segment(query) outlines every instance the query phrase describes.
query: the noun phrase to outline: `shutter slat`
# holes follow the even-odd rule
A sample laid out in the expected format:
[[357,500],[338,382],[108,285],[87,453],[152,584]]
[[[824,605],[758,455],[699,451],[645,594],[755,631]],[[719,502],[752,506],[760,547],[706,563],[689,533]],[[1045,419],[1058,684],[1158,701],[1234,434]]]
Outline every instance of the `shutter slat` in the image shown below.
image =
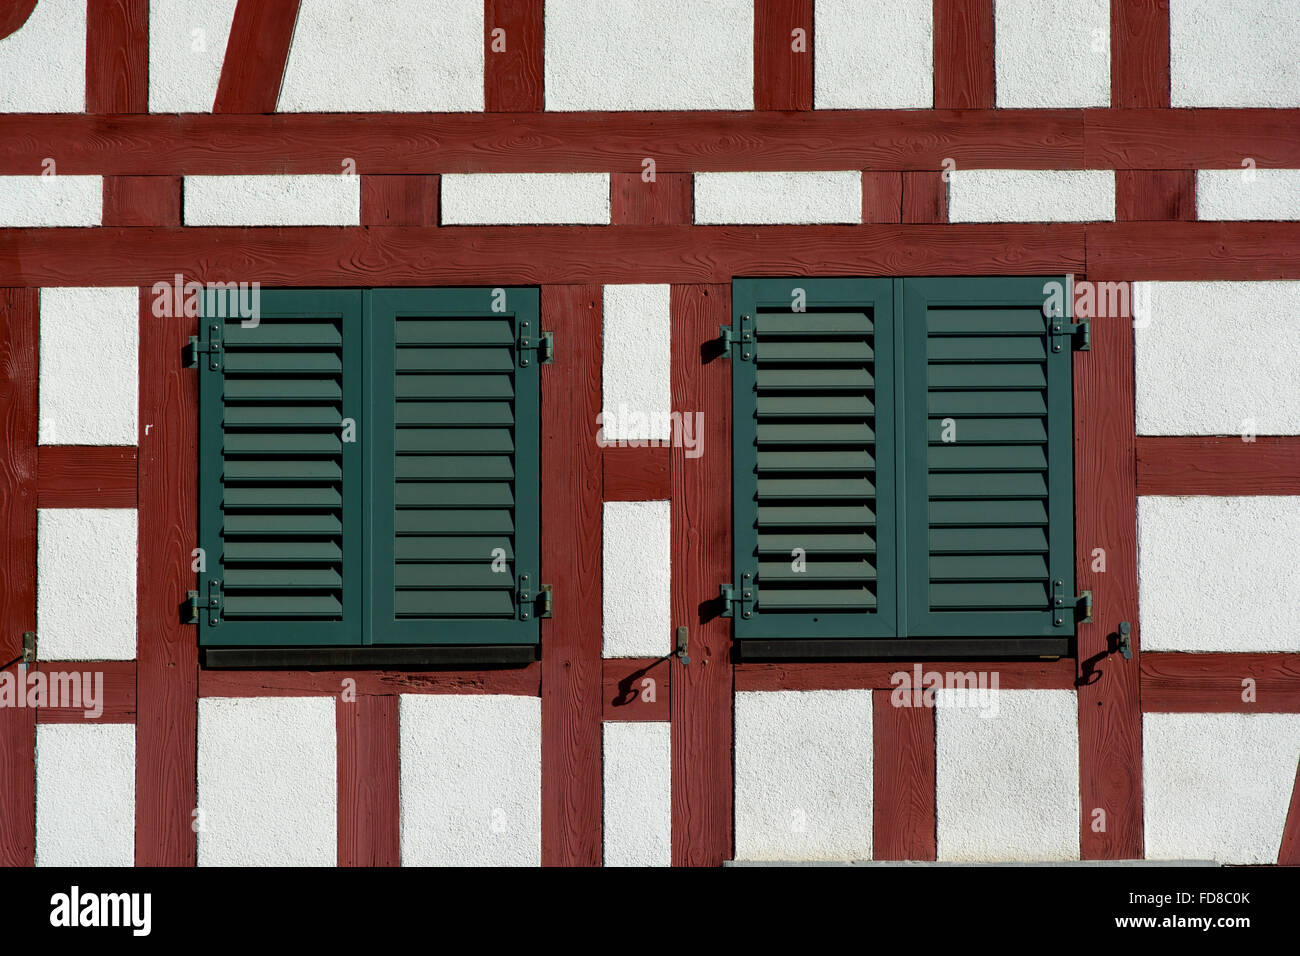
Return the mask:
[[395,491],[395,504],[399,507],[462,507],[466,508],[509,507],[515,503],[510,482],[436,482],[398,482]]
[[1035,472],[1013,473],[941,473],[931,472],[928,483],[930,499],[951,498],[1044,498],[1048,494],[1045,474]]
[[862,420],[869,418],[874,412],[874,405],[863,395],[845,395],[841,396],[782,396],[762,397],[758,398],[758,415],[761,420],[776,418],[847,418]]
[[459,428],[450,427],[436,428],[398,427],[396,434],[396,449],[398,453],[439,453],[452,452],[475,453],[496,453],[513,451],[514,445],[511,429]]
[[298,484],[281,486],[261,486],[227,485],[224,490],[223,505],[226,509],[267,509],[297,511],[304,510],[337,509],[342,507],[342,494],[339,487],[313,487]]
[[807,423],[794,425],[766,424],[760,422],[757,435],[758,445],[783,444],[812,445],[830,444],[866,446],[873,442],[874,434],[871,428],[865,424],[855,423],[820,424]]
[[514,419],[511,402],[424,402],[398,401],[396,408],[397,425],[437,425],[458,426],[513,425]]
[[931,581],[1037,580],[1045,580],[1049,573],[1045,557],[1038,554],[1008,555],[979,554],[975,555],[943,555],[930,557],[929,570]]
[[509,456],[481,455],[403,455],[396,456],[396,480],[420,480],[511,479],[514,475],[512,460]]
[[242,322],[230,323],[225,326],[224,338],[227,345],[263,348],[282,346],[325,346],[337,348],[342,347],[342,330],[335,321],[295,321],[278,318],[267,322],[245,327]]
[[395,515],[395,531],[399,534],[448,534],[452,535],[473,534],[510,534],[514,529],[511,511],[503,509],[411,509],[399,508]]
[[760,339],[771,336],[788,336],[800,338],[819,336],[841,335],[862,338],[864,334],[871,334],[874,330],[872,323],[862,313],[809,311],[801,313],[760,311],[756,323],[756,332]]
[[806,527],[811,528],[834,527],[860,527],[874,525],[875,514],[867,507],[821,505],[812,507],[758,507],[758,525],[761,530],[779,527]]
[[258,567],[252,568],[226,569],[224,576],[224,586],[228,589],[277,590],[308,589],[342,589],[342,574],[335,568],[297,567]]
[[930,603],[933,608],[948,609],[1041,609],[1047,607],[1047,591],[1043,583],[1013,582],[994,583],[982,582],[977,584],[959,583],[937,583],[929,586]]
[[980,309],[961,309],[938,307],[930,307],[927,317],[927,329],[931,335],[1029,335],[1042,336],[1046,327],[1046,319],[1041,309],[1005,307],[991,307]]
[[465,371],[513,371],[515,363],[512,348],[427,348],[411,347],[398,349],[396,356],[398,372]]
[[792,582],[796,583],[848,581],[871,581],[876,579],[876,569],[866,561],[823,561],[809,560],[804,562],[804,570],[796,571],[793,566],[794,562],[759,562],[759,576],[769,584]]
[[304,378],[300,379],[249,377],[232,377],[225,380],[225,397],[227,402],[244,401],[298,403],[308,401],[337,402],[342,400],[342,390],[338,381],[326,378]]
[[275,514],[234,514],[226,512],[223,532],[227,536],[264,536],[268,535],[287,536],[301,535],[305,536],[338,535],[342,533],[342,521],[337,515],[328,513],[316,514],[296,514],[287,512]]
[[757,457],[757,468],[762,473],[780,472],[785,473],[815,473],[872,472],[876,464],[871,454],[864,450],[846,451],[771,451],[759,450]]
[[484,318],[470,319],[418,319],[406,317],[397,322],[396,339],[398,346],[427,345],[441,346],[450,345],[513,345],[514,338],[510,320],[504,318],[493,320]]
[[954,553],[1002,553],[1009,552],[1032,553],[1047,553],[1048,543],[1045,528],[940,528],[931,530],[929,536],[931,554]]
[[494,617],[509,618],[515,616],[514,590],[455,590],[437,591],[400,589],[395,592],[395,613],[400,617]]
[[865,478],[825,478],[809,480],[764,478],[758,481],[758,496],[760,501],[767,499],[850,499],[875,497],[875,486]]
[[396,375],[396,398],[400,399],[430,400],[449,399],[484,400],[513,398],[514,392],[511,376],[502,374],[485,374],[463,375],[454,374],[430,375],[408,373]]
[[483,535],[479,536],[406,536],[395,539],[395,559],[399,562],[454,563],[481,563],[491,561],[499,553],[507,563],[515,561],[512,540],[506,536]]
[[782,338],[763,342],[756,352],[756,359],[760,365],[781,365],[790,364],[811,365],[831,364],[836,365],[859,364],[872,361],[874,356],[871,347],[864,341],[856,339],[838,339],[826,341],[808,340],[797,341]]
[[287,429],[306,428],[340,429],[342,417],[339,407],[327,405],[305,406],[275,405],[271,406],[255,405],[228,405],[224,415],[226,425],[230,427],[253,428],[278,431]]
[[339,481],[342,477],[342,468],[339,462],[327,459],[288,459],[259,458],[255,459],[231,459],[224,463],[223,478],[229,481],[250,481],[294,483],[312,481]]
[[338,543],[326,540],[313,540],[289,541],[270,539],[262,541],[247,541],[236,538],[225,542],[224,559],[228,565],[277,563],[296,564],[341,563],[343,555],[342,550]]
[[342,372],[342,357],[337,351],[301,352],[270,350],[261,351],[255,350],[240,351],[234,348],[227,348],[223,364],[226,371],[234,373],[258,373],[264,375],[275,375],[279,373],[331,373],[337,375]]
[[1040,365],[996,363],[982,364],[958,364],[930,363],[928,381],[930,389],[1046,389],[1046,373]]
[[972,416],[1044,416],[1047,411],[1044,394],[1037,391],[930,391],[928,398],[929,413],[933,416],[967,417]]
[[461,563],[454,564],[440,563],[400,563],[395,566],[395,586],[401,588],[412,588],[428,590],[451,589],[511,589],[514,582],[514,568],[508,562],[501,565],[502,571],[493,570],[492,563],[485,558],[479,564]]
[[943,437],[946,428],[942,419],[932,418],[929,422],[928,435],[930,442],[948,444],[991,443],[1025,443],[1042,446],[1046,441],[1046,425],[1041,419],[1013,418],[984,419],[980,418],[954,418],[950,429],[954,442],[944,442]]
[[868,610],[876,607],[876,599],[872,591],[864,587],[859,589],[827,588],[797,590],[780,588],[768,588],[760,591],[759,605],[762,610],[781,611],[802,610],[807,611]]
[[1026,500],[1004,501],[982,499],[969,501],[937,500],[930,502],[930,522],[932,527],[949,525],[962,526],[976,526],[997,525],[1010,526],[1043,525],[1048,520],[1044,502],[1040,500]]
[[303,618],[326,619],[338,619],[342,614],[342,603],[335,595],[327,594],[305,595],[289,593],[245,593],[231,589],[227,591],[224,597],[223,613],[225,617],[235,619],[299,619]]
[[784,533],[765,533],[758,535],[758,553],[762,555],[778,555],[792,557],[796,549],[804,551],[807,556],[859,554],[875,554],[875,538],[865,533],[832,534],[824,533],[794,534]]
[[1046,471],[1047,461],[1045,450],[1040,446],[1030,445],[1018,446],[984,445],[952,443],[932,443],[929,447],[929,461],[931,471],[956,471],[965,472],[984,471],[1001,472],[1024,471]]
[[1041,337],[931,337],[929,344],[929,357],[931,361],[1007,362],[1041,362],[1046,356],[1045,345]]
[[865,394],[874,388],[874,376],[865,368],[854,369],[820,368],[814,370],[759,368],[756,377],[756,386],[759,393],[785,391],[819,393],[842,391],[850,391]]

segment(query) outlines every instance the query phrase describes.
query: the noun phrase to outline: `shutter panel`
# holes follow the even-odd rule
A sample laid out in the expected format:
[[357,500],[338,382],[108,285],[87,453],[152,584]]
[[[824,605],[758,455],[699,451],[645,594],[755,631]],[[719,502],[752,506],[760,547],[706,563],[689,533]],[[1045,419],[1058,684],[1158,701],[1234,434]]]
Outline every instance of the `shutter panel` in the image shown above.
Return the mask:
[[[1061,637],[1073,634],[1072,350],[1068,339],[1050,337],[1044,311],[1044,279],[904,279],[906,336],[907,554],[908,635],[912,637]],[[1068,603],[1063,613],[1054,613],[1053,602],[1058,591]]]
[[434,290],[378,290],[368,294],[375,388],[371,459],[374,470],[370,542],[374,578],[372,642],[379,644],[533,644],[540,637],[535,607],[517,602],[518,590],[537,590],[539,555],[539,382],[537,354],[517,349],[522,332],[536,337],[540,300],[536,289],[505,289],[505,312],[494,311],[492,289],[438,289]]
[[241,321],[238,293],[214,290],[203,294],[197,360],[200,381],[199,536],[208,569],[197,581],[200,603],[219,595],[220,607],[200,615],[200,643],[205,646],[355,645],[361,641],[361,464],[359,443],[343,441],[343,419],[360,420],[361,380],[361,293],[346,291],[303,292],[276,290],[260,292],[260,321],[245,328]]
[[[895,629],[893,394],[894,345],[892,288],[887,280],[750,280],[733,283],[733,463],[734,553],[735,621],[737,638],[836,638],[890,636]],[[791,311],[801,288],[806,311]],[[752,606],[742,602],[747,589],[753,596]]]

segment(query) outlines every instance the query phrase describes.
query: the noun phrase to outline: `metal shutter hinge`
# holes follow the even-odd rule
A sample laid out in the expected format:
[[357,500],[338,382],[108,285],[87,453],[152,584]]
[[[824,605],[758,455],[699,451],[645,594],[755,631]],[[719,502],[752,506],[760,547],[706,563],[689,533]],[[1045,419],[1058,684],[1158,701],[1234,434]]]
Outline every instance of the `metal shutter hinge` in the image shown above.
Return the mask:
[[723,603],[722,617],[736,617],[736,609],[738,604],[741,617],[748,619],[752,617],[754,609],[756,589],[752,573],[745,573],[743,577],[743,583],[739,591],[730,583],[720,585],[720,593]]
[[521,321],[519,325],[519,333],[517,341],[517,352],[519,367],[526,367],[532,362],[531,353],[536,353],[538,364],[550,364],[554,358],[554,344],[553,333],[548,331],[541,331],[533,332],[530,321]]
[[23,632],[22,639],[22,649],[21,662],[25,664],[34,663],[36,660],[36,650],[37,646],[36,633],[32,631]]
[[755,341],[752,315],[741,315],[738,322],[739,330],[732,326],[720,326],[721,338],[723,349],[722,354],[727,357],[747,361],[753,361]]
[[1065,624],[1065,616],[1067,607],[1071,609],[1075,622],[1088,623],[1092,621],[1093,596],[1091,590],[1085,590],[1079,595],[1067,599],[1064,591],[1063,580],[1053,580],[1053,603],[1054,623],[1059,626]]
[[518,580],[516,596],[519,619],[524,622],[534,618],[552,618],[552,586],[546,584],[534,588],[532,576],[528,574],[521,574]]
[[212,323],[207,326],[207,339],[191,336],[186,351],[186,366],[190,368],[198,368],[199,356],[205,354],[209,356],[209,370],[218,371],[222,369],[222,356],[223,348],[221,327],[219,323]]
[[1124,621],[1119,624],[1118,633],[1118,648],[1125,660],[1132,660],[1131,631],[1131,622]]
[[199,611],[207,611],[207,622],[209,626],[217,626],[221,623],[222,605],[222,582],[218,580],[209,580],[207,584],[207,597],[202,596],[200,591],[192,590],[188,591],[186,606],[188,622],[196,624],[200,622]]
[[1053,352],[1060,352],[1063,348],[1062,340],[1068,338],[1077,351],[1090,351],[1090,323],[1086,321],[1078,323],[1069,323],[1059,319],[1053,319],[1050,334]]
[[689,650],[689,628],[685,626],[679,626],[676,630],[676,654],[684,667],[690,664]]

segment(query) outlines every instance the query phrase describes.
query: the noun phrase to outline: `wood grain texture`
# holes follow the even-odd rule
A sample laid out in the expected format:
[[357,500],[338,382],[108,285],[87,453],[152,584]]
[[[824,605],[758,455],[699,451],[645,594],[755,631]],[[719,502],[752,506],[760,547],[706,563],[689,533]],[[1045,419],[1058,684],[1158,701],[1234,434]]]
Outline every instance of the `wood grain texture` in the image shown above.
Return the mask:
[[603,501],[635,501],[668,499],[671,495],[670,464],[670,451],[668,447],[653,447],[639,448],[609,447],[602,450],[603,470]]
[[[1076,625],[1079,683],[1077,695],[1081,799],[1080,842],[1082,859],[1137,859],[1143,856],[1142,739],[1139,675],[1142,660],[1138,614],[1133,367],[1133,334],[1130,322],[1093,322],[1091,351],[1074,353],[1074,436],[1076,592],[1093,591],[1093,621]],[[1132,623],[1132,660],[1125,660],[1118,651],[1117,629],[1123,620]],[[1093,572],[1092,551],[1098,547],[1106,550],[1106,572]],[[1097,808],[1105,811],[1106,830],[1095,833],[1091,825]],[[1089,278],[1102,279],[1115,275],[1090,273]]]
[[86,7],[86,63],[85,90],[86,112],[93,114],[148,113],[148,52],[149,0],[88,0]]
[[183,367],[182,353],[190,335],[197,333],[197,319],[179,318],[160,321],[152,316],[150,289],[140,288],[140,402],[138,522],[139,526],[136,767],[136,866],[193,866],[196,858],[196,837],[191,825],[196,802],[196,760],[198,656],[196,626],[182,623],[181,607],[194,583],[191,552],[197,545],[197,372]]
[[672,448],[672,624],[689,627],[689,666],[674,656],[671,664],[672,864],[716,866],[733,857],[733,681],[731,621],[720,616],[719,585],[731,579],[731,366],[717,348],[718,326],[730,322],[730,285],[686,285],[671,289],[672,410],[705,413],[705,455],[688,459],[683,448]]
[[933,11],[934,51],[934,107],[942,109],[992,109],[995,105],[994,21],[993,0],[934,0]]
[[541,621],[542,751],[542,865],[600,865],[602,860],[602,581],[601,451],[595,443],[596,419],[601,404],[601,363],[602,293],[599,285],[543,286],[541,306],[544,325],[555,333],[555,362],[542,366],[541,452],[542,544],[540,579],[554,588],[554,617]]
[[903,190],[903,173],[895,171],[879,171],[865,170],[862,174],[862,223],[900,223],[902,214]]
[[1286,866],[1300,866],[1300,765],[1297,772],[1279,851],[1278,864]]
[[947,199],[947,185],[939,171],[911,171],[902,173],[902,223],[944,223],[948,222]]
[[[1022,224],[791,226],[579,226],[392,228],[60,228],[0,230],[0,283],[40,285],[150,285],[180,272],[193,281],[259,281],[264,285],[343,287],[587,283],[728,282],[736,275],[1034,275],[1084,272],[1086,226],[1074,223]],[[1112,250],[1138,248],[1168,260],[1157,244],[1165,230],[1208,226],[1206,238],[1231,232],[1209,223],[1161,224],[1130,223],[1105,234]],[[1300,234],[1300,223],[1253,223],[1248,234],[1258,236],[1260,254],[1300,275],[1300,256],[1288,261],[1285,249],[1265,245],[1273,235]],[[1219,261],[1219,272],[1256,269],[1255,262]],[[1126,231],[1154,227],[1156,231],[1133,238]],[[1139,269],[1138,260],[1124,263],[1130,269]]]
[[689,225],[693,220],[693,177],[686,173],[656,173],[655,181],[645,182],[640,173],[612,173],[611,178],[611,222],[616,225]]
[[1116,218],[1121,221],[1142,220],[1168,220],[1191,221],[1196,219],[1195,170],[1117,170],[1116,175]]
[[665,721],[670,719],[670,664],[668,658],[623,659],[604,659],[603,666],[603,719],[607,721]]
[[[1196,713],[1300,713],[1300,654],[1270,653],[1148,653],[1141,662],[1143,712]],[[1253,681],[1254,701],[1243,700],[1247,679]]]
[[133,447],[43,445],[38,448],[38,508],[135,508],[137,504],[137,449]]
[[1300,436],[1258,436],[1248,443],[1239,436],[1138,436],[1136,440],[1137,492],[1142,495],[1300,495]]
[[[813,108],[813,67],[814,57],[813,0],[754,0],[753,102],[756,110],[809,110]],[[802,50],[796,50],[795,29],[802,30]]]
[[339,695],[346,687],[344,680],[353,680],[357,695],[390,696],[405,694],[500,694],[537,697],[540,692],[541,664],[534,663],[524,667],[472,670],[451,669],[431,672],[364,670],[235,670],[206,669],[199,672],[198,697],[327,696]]
[[24,25],[35,7],[36,0],[12,0],[0,9],[0,40],[12,34]]
[[1300,278],[1300,222],[1134,222],[1130,223],[1097,223],[1086,226],[1087,272],[1090,276],[1121,276],[1126,279],[1163,280],[1251,280]]
[[902,860],[933,861],[937,857],[935,720],[933,707],[893,707],[889,691],[873,692],[873,763],[874,785],[873,809],[874,827],[872,858],[878,860]]
[[182,176],[107,176],[103,181],[102,224],[106,226],[151,226],[174,227],[181,226]]
[[[485,109],[489,112],[531,112],[544,110],[544,0],[485,0],[484,95]],[[504,41],[504,50],[492,49],[498,37]],[[495,30],[504,30],[504,37],[494,36]]]
[[[0,667],[22,656],[22,633],[36,630],[35,586],[37,481],[37,445],[38,289],[0,289],[0,557]],[[0,866],[33,866],[35,842],[35,713],[29,708],[0,708]],[[18,677],[19,666],[3,668]]]
[[1169,0],[1110,0],[1111,57],[1111,99],[1113,108],[1166,108],[1170,106],[1170,25]]
[[1241,168],[1243,158],[1252,157],[1260,168],[1291,168],[1300,166],[1300,109],[1224,109],[1130,109],[1088,110],[1084,112],[1085,160],[1087,168],[1155,169]]
[[[136,717],[137,674],[135,661],[42,661],[32,667],[29,674],[39,671],[47,674],[79,674],[82,689],[87,686],[86,681],[102,680],[102,712],[97,716],[88,716],[85,707],[76,708],[48,706],[37,709],[37,722],[42,723],[135,723]],[[80,700],[86,702],[85,689]]]
[[[1073,169],[1083,166],[1085,114],[1116,112],[1071,110],[896,110],[830,111],[674,111],[405,114],[170,114],[114,116],[67,114],[9,114],[0,116],[0,174],[39,172],[42,158],[56,155],[60,174],[138,175],[143,174],[338,173],[343,157],[354,157],[360,173],[413,174],[464,172],[641,172],[643,157],[654,157],[659,173],[725,170],[939,169],[944,157],[953,157],[960,168]],[[1175,168],[1189,164],[1166,162],[1142,167]]]
[[299,6],[299,0],[238,0],[231,28],[213,109],[216,114],[241,113],[275,113]]
[[[934,671],[944,673],[971,671],[973,665],[968,661],[898,661],[849,662],[827,661],[770,662],[741,662],[735,666],[735,690],[740,691],[766,691],[855,690],[860,689],[891,690],[899,684],[892,678],[899,673],[910,675],[918,664],[924,672]],[[1009,661],[979,665],[986,668],[994,665],[1001,689],[1074,689],[1076,669],[1073,659],[1062,658],[1054,661]]]
[[362,175],[360,203],[362,226],[437,226],[439,221],[439,201],[440,179],[439,175]]
[[338,866],[400,866],[400,745],[399,702],[396,696],[359,695],[352,701],[336,700],[338,815],[337,822]]

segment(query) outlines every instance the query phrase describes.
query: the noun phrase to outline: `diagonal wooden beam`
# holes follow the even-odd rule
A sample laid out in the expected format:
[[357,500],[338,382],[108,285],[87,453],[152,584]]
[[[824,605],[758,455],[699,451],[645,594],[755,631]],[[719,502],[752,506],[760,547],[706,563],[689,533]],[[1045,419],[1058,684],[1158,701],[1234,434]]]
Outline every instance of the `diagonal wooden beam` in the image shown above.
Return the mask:
[[213,113],[275,113],[299,6],[298,0],[239,0],[234,16],[214,105]]

